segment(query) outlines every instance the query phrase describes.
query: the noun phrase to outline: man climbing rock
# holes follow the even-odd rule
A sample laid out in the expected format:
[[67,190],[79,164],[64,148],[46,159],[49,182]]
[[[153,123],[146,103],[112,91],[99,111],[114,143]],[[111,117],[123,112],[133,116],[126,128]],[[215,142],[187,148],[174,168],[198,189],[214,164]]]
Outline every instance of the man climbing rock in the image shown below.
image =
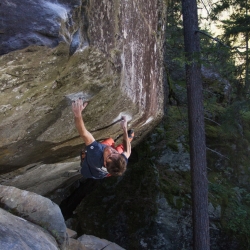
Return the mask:
[[86,128],[83,121],[82,116],[82,112],[88,104],[83,102],[80,98],[72,103],[72,110],[74,114],[75,124],[78,131],[80,135],[84,141],[86,146],[86,150],[81,157],[81,173],[85,178],[89,178],[100,179],[111,176],[121,176],[126,170],[128,159],[131,153],[131,143],[130,143],[133,138],[134,134],[132,130],[127,133],[127,121],[125,116],[122,117],[121,123],[121,127],[123,131],[123,143],[115,147],[114,139],[109,138],[100,143],[95,140],[93,136]]

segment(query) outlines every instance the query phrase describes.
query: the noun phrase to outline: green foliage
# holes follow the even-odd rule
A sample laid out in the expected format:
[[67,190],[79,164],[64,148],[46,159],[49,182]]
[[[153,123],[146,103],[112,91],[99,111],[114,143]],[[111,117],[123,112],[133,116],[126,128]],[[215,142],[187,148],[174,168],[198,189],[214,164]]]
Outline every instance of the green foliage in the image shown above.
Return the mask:
[[231,233],[238,236],[241,240],[242,244],[246,246],[248,250],[249,248],[250,250],[250,210],[249,206],[246,205],[245,198],[246,192],[243,192],[240,200],[239,201],[235,193],[231,198],[230,198],[228,206],[222,218],[222,225],[224,225],[225,229],[229,231]]
[[206,130],[206,134],[209,138],[213,138],[217,139],[218,137],[221,133],[221,128],[218,126],[217,126],[206,124],[205,129]]
[[249,1],[241,0],[221,0],[215,3],[215,7],[212,12],[213,19],[219,18],[219,14],[228,11],[225,19],[220,20],[222,24],[221,27],[223,31],[222,39],[230,46],[234,49],[238,47],[244,50],[242,51],[237,49],[235,50],[238,63],[238,67],[237,76],[240,82],[244,85],[246,93],[240,93],[244,96],[248,95],[250,86],[249,77],[249,55],[250,25],[249,27],[250,17],[249,13],[250,9],[250,5]]
[[[217,2],[212,14],[214,19],[224,10],[233,6],[233,13],[227,21],[223,21],[224,35],[220,38],[223,43],[219,43],[200,33],[201,43],[201,63],[203,67],[218,76],[203,78],[207,147],[214,151],[207,151],[210,187],[209,192],[209,199],[216,207],[220,205],[222,214],[218,227],[229,236],[233,235],[242,242],[243,249],[249,249],[250,229],[250,202],[249,187],[242,180],[242,176],[249,174],[250,161],[249,157],[250,139],[250,109],[249,96],[243,91],[248,79],[247,70],[248,51],[240,53],[230,48],[233,41],[241,42],[240,46],[248,47],[248,37],[250,31],[248,10],[250,6],[249,1],[237,0],[222,0]],[[178,143],[182,137],[182,141],[188,151],[188,127],[186,101],[183,97],[185,93],[180,93],[185,85],[185,64],[182,25],[180,21],[180,4],[176,2],[169,6],[168,27],[165,66],[169,91],[169,104],[167,112],[167,118],[163,123],[165,134],[165,146],[174,151],[178,151]],[[174,207],[180,209],[191,200],[187,198],[190,193],[191,180],[188,174],[177,173],[160,168],[161,188],[170,204]],[[206,34],[210,34],[210,30],[206,30]],[[243,40],[239,40],[240,35]]]
[[[211,69],[219,74],[222,80],[224,78],[230,81],[234,81],[235,77],[236,68],[235,64],[235,60],[231,51],[229,48],[224,46],[219,43],[214,41],[210,38],[206,36],[201,34],[200,36],[201,50],[202,65],[206,67]],[[216,81],[212,82],[215,86]],[[205,32],[209,34],[209,30]]]
[[241,139],[242,137],[249,129],[250,113],[249,115],[250,103],[247,101],[236,101],[224,109],[226,110],[221,114],[220,121],[222,124],[222,128],[224,132],[224,133],[233,134],[235,138],[237,138]]
[[161,189],[163,192],[168,202],[171,206],[175,208],[180,209],[184,208],[187,204],[191,206],[191,177],[190,172],[187,172],[179,173],[162,169],[160,169],[160,181]]
[[213,179],[209,186],[210,196],[210,200],[215,204],[220,204],[221,208],[221,226],[223,231],[227,232],[228,235],[233,235],[241,240],[241,245],[246,249],[250,249],[250,209],[249,205],[250,201],[250,196],[247,190],[243,188],[233,187],[231,182],[230,184],[226,179]]
[[184,108],[175,106],[170,106],[167,113],[167,118],[164,123],[164,127],[166,135],[166,145],[172,149],[176,151],[178,150],[177,146],[177,142],[180,137],[183,137],[184,144],[188,149],[188,143],[184,143],[189,141],[188,140],[188,127],[187,114],[187,110],[184,106]]
[[184,69],[185,65],[184,46],[183,30],[182,23],[181,5],[180,2],[172,1],[167,10],[167,26],[166,31],[167,29],[166,46],[166,55],[164,59],[165,65],[165,69],[169,77],[168,82],[169,86],[172,80],[177,81],[184,81],[185,75]]

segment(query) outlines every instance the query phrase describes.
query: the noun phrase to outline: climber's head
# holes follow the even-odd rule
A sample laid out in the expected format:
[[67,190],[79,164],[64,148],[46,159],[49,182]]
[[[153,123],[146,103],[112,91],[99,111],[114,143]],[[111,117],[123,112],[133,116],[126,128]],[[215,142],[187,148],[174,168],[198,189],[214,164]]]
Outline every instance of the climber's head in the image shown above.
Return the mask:
[[126,170],[127,161],[125,157],[119,153],[114,149],[111,147],[107,146],[104,150],[103,156],[104,158],[104,165],[107,169],[107,170],[111,175],[112,176],[121,176]]

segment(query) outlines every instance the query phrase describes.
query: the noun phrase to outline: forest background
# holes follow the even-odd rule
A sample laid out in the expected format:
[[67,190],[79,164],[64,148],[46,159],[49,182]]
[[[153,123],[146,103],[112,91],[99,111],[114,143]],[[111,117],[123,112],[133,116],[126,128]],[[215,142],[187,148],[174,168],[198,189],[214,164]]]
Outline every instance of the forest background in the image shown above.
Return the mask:
[[[200,11],[199,22],[201,28],[197,31],[200,35],[201,41],[201,61],[203,77],[203,89],[205,111],[206,131],[208,165],[209,199],[216,207],[219,203],[221,213],[219,221],[219,225],[223,232],[229,236],[229,244],[235,237],[242,247],[249,250],[249,192],[248,188],[249,166],[247,156],[249,149],[248,127],[249,121],[249,45],[250,17],[248,13],[249,5],[248,1],[199,1]],[[169,102],[170,106],[167,111],[174,120],[170,121],[173,126],[178,121],[184,122],[183,115],[187,113],[185,95],[180,95],[180,88],[185,92],[184,88],[185,76],[183,68],[185,63],[184,54],[183,32],[180,3],[174,2],[168,10],[168,31],[171,30],[166,43],[167,50],[165,64],[169,89]],[[173,134],[172,127],[167,140],[172,137],[174,143],[178,140],[180,124],[177,125]],[[178,110],[182,117],[180,121],[176,116]],[[182,127],[182,132],[188,132]],[[186,145],[188,152],[190,146]]]

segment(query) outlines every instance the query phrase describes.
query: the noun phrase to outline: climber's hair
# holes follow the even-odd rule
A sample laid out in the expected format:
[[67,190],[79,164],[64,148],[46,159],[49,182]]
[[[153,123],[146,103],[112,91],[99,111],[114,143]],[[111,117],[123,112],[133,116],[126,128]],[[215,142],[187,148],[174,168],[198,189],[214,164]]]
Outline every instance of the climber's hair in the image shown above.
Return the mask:
[[112,161],[108,162],[107,162],[106,166],[107,170],[111,175],[112,176],[122,176],[125,171],[126,171],[126,167],[127,163],[125,159],[122,155],[118,155],[120,156],[117,158],[112,158]]

